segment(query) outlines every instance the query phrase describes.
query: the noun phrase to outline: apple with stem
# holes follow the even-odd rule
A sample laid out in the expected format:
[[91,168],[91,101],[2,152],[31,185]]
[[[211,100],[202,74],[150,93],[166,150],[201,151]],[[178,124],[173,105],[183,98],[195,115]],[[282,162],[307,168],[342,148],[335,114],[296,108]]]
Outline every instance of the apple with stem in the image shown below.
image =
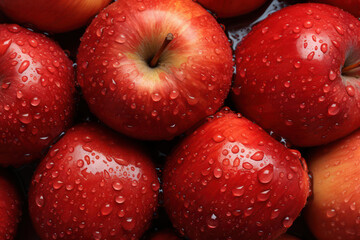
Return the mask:
[[82,37],[77,60],[78,68],[78,80],[91,111],[101,120],[112,128],[131,137],[147,140],[157,140],[170,139],[182,133],[207,116],[212,114],[222,106],[230,88],[233,71],[232,53],[229,42],[223,30],[213,17],[198,4],[190,0],[145,0],[141,1],[133,0],[120,0],[110,5],[95,18]]
[[41,0],[0,0],[0,10],[6,14],[9,17],[18,23],[25,24],[29,24],[41,30],[56,33],[64,32],[76,29],[84,25],[103,8],[109,4],[112,0],[59,0],[55,1]]
[[52,40],[41,34],[38,34],[14,24],[0,24],[0,165],[9,165],[18,166],[32,161],[41,157],[43,153],[54,139],[72,123],[74,107],[75,88],[74,73],[72,63],[61,48]]
[[359,227],[360,193],[359,173],[360,169],[360,130],[358,130],[347,137],[322,147],[313,150],[310,155],[309,162],[309,168],[313,176],[313,199],[309,204],[306,210],[306,216],[308,225],[318,240],[339,239],[353,240],[359,239],[360,233]]
[[298,146],[314,146],[328,143],[345,136],[360,127],[360,66],[360,21],[350,14],[333,6],[322,4],[309,3],[292,5],[277,12],[267,18],[254,27],[238,46],[236,52],[236,78],[232,91],[232,98],[238,110],[267,130],[271,130]]
[[0,240],[13,240],[16,235],[18,224],[20,220],[22,212],[21,209],[21,201],[19,193],[14,183],[14,179],[5,172],[6,171],[1,169],[0,172]]
[[238,114],[232,113],[226,108],[212,117],[181,142],[169,156],[165,166],[163,175],[164,205],[173,224],[182,234],[193,240],[212,239],[216,240],[231,239],[275,239],[287,230],[298,216],[305,204],[309,193],[309,180],[306,164],[298,151],[289,149],[274,139],[258,126]]
[[197,0],[201,5],[215,13],[219,17],[225,18],[238,16],[241,15],[246,14],[250,12],[255,10],[261,6],[267,1],[265,0],[250,0],[252,1],[246,0],[220,0],[222,1],[216,0]]
[[314,2],[318,2],[328,4],[339,7],[340,8],[349,12],[359,19],[360,15],[360,1],[358,0],[313,0]]
[[84,123],[76,126],[67,131],[63,137],[54,145],[35,171],[29,191],[29,210],[35,229],[42,240],[52,240],[58,238],[78,240],[101,239],[113,240],[126,239],[139,239],[149,225],[157,206],[158,191],[160,186],[156,171],[149,156],[143,148],[131,140],[117,135],[108,129],[95,124]]

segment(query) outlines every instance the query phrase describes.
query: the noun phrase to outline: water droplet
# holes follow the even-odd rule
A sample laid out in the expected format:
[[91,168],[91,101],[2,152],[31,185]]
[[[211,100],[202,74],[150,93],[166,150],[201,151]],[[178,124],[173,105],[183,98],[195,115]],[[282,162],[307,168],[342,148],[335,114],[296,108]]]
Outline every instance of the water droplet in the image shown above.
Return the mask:
[[233,189],[232,188],[232,192],[233,196],[237,197],[241,197],[244,193],[245,191],[244,186],[239,186],[241,187],[237,187]]
[[312,27],[313,25],[314,24],[310,21],[305,21],[303,25],[304,27],[304,28],[308,29]]
[[250,157],[252,160],[259,161],[263,160],[264,156],[264,152],[262,151],[258,151],[256,152]]
[[335,209],[330,209],[326,211],[326,215],[328,218],[332,218],[336,216],[336,212]]
[[26,60],[22,62],[18,70],[19,73],[22,73],[29,67],[30,63],[30,62]]
[[35,107],[39,105],[41,101],[38,97],[34,97],[31,101],[31,105]]
[[58,181],[53,182],[53,188],[56,190],[60,189],[62,187],[64,183],[62,181],[58,180]]
[[44,206],[45,202],[44,196],[42,195],[37,195],[35,198],[36,205],[41,208],[42,207]]
[[337,75],[334,71],[331,70],[329,73],[329,79],[332,81],[336,79]]
[[328,114],[331,116],[334,116],[338,114],[340,110],[340,108],[337,103],[333,103],[333,104],[329,106],[328,110]]
[[218,143],[219,143],[225,140],[225,137],[222,135],[218,134],[214,136],[213,135],[213,140]]
[[105,204],[101,209],[101,213],[103,216],[107,216],[108,215],[112,212],[113,208],[111,205],[112,204]]
[[10,46],[12,42],[12,40],[11,39],[7,39],[7,40],[0,41],[0,55],[4,55]]
[[257,200],[261,202],[267,201],[270,197],[270,190],[266,190],[261,192],[257,195]]
[[170,92],[170,99],[174,100],[175,99],[179,96],[179,92],[175,90],[174,90]]
[[123,189],[123,184],[120,182],[116,182],[118,181],[114,182],[113,182],[112,186],[114,190],[119,191]]
[[351,97],[355,96],[355,88],[353,86],[349,85],[347,87],[346,85],[346,90],[347,94]]
[[120,34],[115,40],[116,43],[122,44],[126,42],[126,36],[122,34]]
[[222,175],[222,170],[219,168],[215,168],[214,171],[214,177],[216,178],[220,178]]
[[154,102],[159,102],[162,98],[162,96],[158,93],[153,93],[152,92],[151,97]]
[[135,220],[132,218],[127,218],[126,220],[125,218],[125,222],[124,220],[122,224],[123,229],[127,231],[131,231],[135,226]]
[[23,114],[19,116],[19,121],[23,123],[23,124],[27,124],[31,123],[32,119],[31,115],[27,113],[25,114]]
[[326,53],[328,49],[328,45],[325,43],[323,43],[320,48],[323,53]]
[[117,202],[115,203],[121,204],[125,202],[126,198],[123,196],[117,196],[115,200]]
[[285,228],[289,228],[292,224],[293,222],[292,218],[288,217],[285,217],[282,223]]
[[212,214],[207,220],[207,224],[208,228],[213,229],[214,229],[218,226],[219,222],[219,220],[218,220],[216,215],[214,214]]
[[259,169],[258,175],[258,179],[260,183],[266,184],[272,181],[273,177],[273,166],[274,165],[270,164],[268,165],[260,170]]

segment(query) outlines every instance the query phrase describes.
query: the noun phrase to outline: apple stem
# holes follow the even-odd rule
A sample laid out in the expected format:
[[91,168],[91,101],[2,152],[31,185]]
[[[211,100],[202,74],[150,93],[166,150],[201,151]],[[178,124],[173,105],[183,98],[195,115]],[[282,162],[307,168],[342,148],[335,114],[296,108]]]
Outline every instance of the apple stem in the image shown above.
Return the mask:
[[342,71],[343,74],[346,73],[344,74],[348,73],[356,68],[360,67],[360,62],[358,62],[354,64],[343,68]]
[[169,44],[174,38],[173,34],[171,33],[169,33],[166,37],[162,45],[158,51],[152,59],[149,65],[150,65],[151,68],[153,68],[157,66],[161,55],[167,47]]

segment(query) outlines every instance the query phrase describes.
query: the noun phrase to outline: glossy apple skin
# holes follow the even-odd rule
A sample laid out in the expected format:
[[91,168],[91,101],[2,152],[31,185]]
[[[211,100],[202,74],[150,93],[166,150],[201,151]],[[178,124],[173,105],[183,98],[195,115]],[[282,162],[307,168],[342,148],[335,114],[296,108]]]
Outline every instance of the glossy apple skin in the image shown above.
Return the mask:
[[39,235],[43,240],[64,236],[69,239],[139,239],[149,225],[157,205],[159,183],[155,169],[148,155],[136,144],[130,140],[116,135],[109,130],[94,124],[83,124],[71,128],[51,150],[36,170],[31,185],[29,193],[29,211],[36,230]]
[[61,0],[57,1],[39,0],[0,0],[0,10],[8,16],[18,23],[29,24],[41,30],[56,33],[64,32],[76,29],[86,24],[92,17],[109,4],[112,0]]
[[332,5],[343,9],[349,12],[359,19],[360,15],[360,0],[316,0],[314,1],[319,2]]
[[358,84],[360,73],[360,68],[353,72],[353,76],[341,76],[341,70],[346,60],[346,65],[356,64],[360,59],[360,25],[358,20],[349,14],[337,8],[328,5],[310,4],[297,4],[278,11],[257,25],[253,29],[238,46],[236,52],[237,73],[232,92],[232,98],[238,110],[267,130],[271,130],[298,146],[313,146],[328,143],[349,134],[360,126],[360,89]]
[[34,160],[42,156],[41,154],[57,136],[71,124],[73,118],[75,90],[74,71],[71,62],[60,47],[50,39],[41,34],[34,33],[17,25],[0,24],[0,165],[13,165],[17,166]]
[[306,166],[298,151],[288,149],[274,139],[258,126],[246,119],[225,109],[184,139],[169,157],[164,169],[164,204],[173,225],[183,234],[193,240],[204,239],[222,240],[227,239],[275,239],[289,228],[305,205],[309,192],[309,181]]
[[308,225],[318,240],[333,239],[343,239],[352,240],[359,239],[360,234],[359,225],[360,186],[359,181],[360,161],[360,130],[358,130],[347,137],[325,146],[314,150],[310,155],[309,168],[313,175],[313,199],[307,208],[306,214]]
[[12,179],[9,175],[5,173],[5,170],[0,170],[0,230],[0,240],[11,240],[15,237],[17,229],[18,224],[20,220],[22,212],[21,209],[21,199],[17,189],[14,183],[14,179]]
[[[148,140],[170,139],[182,133],[202,119],[218,110],[222,105],[229,91],[233,72],[232,52],[226,35],[214,18],[199,5],[190,0],[146,0],[142,1],[130,0],[115,2],[98,15],[91,24],[82,38],[78,56],[78,80],[91,111],[101,120],[112,128],[131,137]],[[150,68],[147,62],[159,49],[168,33],[172,33],[175,38],[161,56],[159,64],[156,68]]]
[[252,1],[246,0],[221,0],[223,1],[215,0],[197,0],[201,5],[210,10],[214,12],[218,17],[222,17],[226,18],[229,17],[233,17],[245,14],[250,12],[258,8],[266,2],[266,0],[250,0]]

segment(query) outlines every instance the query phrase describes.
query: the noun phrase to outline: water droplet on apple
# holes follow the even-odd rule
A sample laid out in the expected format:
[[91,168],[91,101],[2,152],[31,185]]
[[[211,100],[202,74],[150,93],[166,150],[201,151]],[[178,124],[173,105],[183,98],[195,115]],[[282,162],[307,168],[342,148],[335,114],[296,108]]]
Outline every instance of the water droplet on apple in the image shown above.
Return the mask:
[[26,60],[22,62],[18,70],[19,73],[22,73],[29,67],[30,63],[28,60]]
[[213,229],[214,229],[218,227],[219,221],[216,215],[214,214],[212,214],[207,220],[207,224],[208,228]]
[[108,215],[112,212],[113,208],[111,205],[111,204],[108,203],[104,205],[101,209],[101,213],[103,216],[107,216]]
[[260,170],[259,169],[258,175],[258,179],[260,183],[266,184],[271,182],[273,178],[273,166],[274,165],[270,164],[268,165]]
[[31,103],[30,104],[35,107],[39,105],[41,101],[38,97],[34,97],[31,101]]
[[37,206],[41,208],[42,207],[44,206],[45,202],[44,196],[42,195],[37,195],[35,198],[35,202]]
[[328,113],[330,116],[334,116],[338,114],[340,110],[340,108],[338,104],[336,103],[334,103],[330,105],[328,109]]
[[293,219],[290,217],[285,217],[282,222],[282,223],[285,228],[289,228],[292,224],[293,223]]
[[336,216],[336,212],[335,209],[330,209],[326,211],[326,215],[328,218],[332,218]]
[[237,197],[241,197],[245,192],[244,186],[241,186],[237,187],[233,189],[232,188],[232,192],[233,196]]
[[347,94],[351,97],[355,96],[355,88],[353,86],[349,85],[347,87],[346,85],[346,90]]
[[127,231],[132,231],[130,230],[134,229],[135,225],[135,220],[133,218],[129,217],[130,218],[125,219],[122,224],[123,229]]
[[263,160],[264,156],[264,152],[262,151],[258,151],[256,152],[249,158],[256,161],[260,161]]

